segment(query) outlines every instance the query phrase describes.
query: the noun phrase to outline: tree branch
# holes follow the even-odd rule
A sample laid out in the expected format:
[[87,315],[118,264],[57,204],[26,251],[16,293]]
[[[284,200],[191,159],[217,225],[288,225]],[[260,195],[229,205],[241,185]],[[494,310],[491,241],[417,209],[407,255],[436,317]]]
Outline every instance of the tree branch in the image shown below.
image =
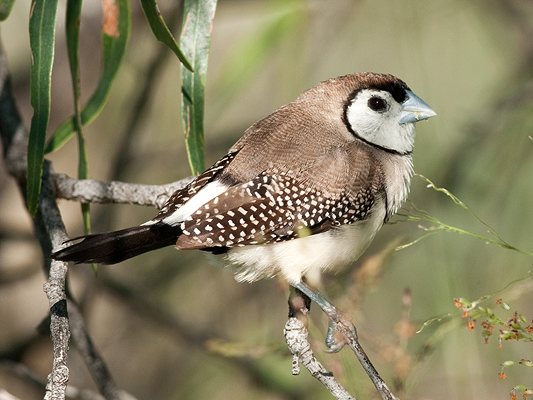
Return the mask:
[[[70,335],[66,305],[65,283],[67,271],[66,263],[45,259],[45,270],[48,280],[43,287],[48,298],[51,315],[51,335],[54,349],[52,373],[48,377],[46,399],[64,399],[69,375],[67,364],[67,352]],[[27,166],[26,156],[28,139],[28,132],[23,126],[12,95],[9,74],[3,49],[0,49],[0,134],[2,141],[5,162],[8,172],[15,178],[24,197]],[[59,247],[67,238],[55,201],[55,197],[48,178],[50,169],[49,163],[45,163],[44,167],[41,199],[37,213],[34,219],[34,225],[44,256],[49,255],[52,247]]]
[[380,394],[381,398],[384,400],[399,400],[390,390],[373,365],[360,344],[358,338],[354,324],[341,313],[339,311],[336,307],[331,304],[333,308],[328,314],[328,318],[335,324],[335,329],[344,336],[344,341],[343,345],[349,345],[367,374]]
[[133,204],[147,206],[153,206],[160,208],[164,205],[173,192],[184,187],[195,178],[191,177],[187,178],[165,185],[145,185],[119,182],[115,181],[107,182],[98,181],[90,179],[84,180],[75,179],[63,174],[55,174],[51,176],[55,186],[57,198],[78,201],[84,203],[112,203]]
[[[25,365],[17,362],[9,361],[2,361],[1,365],[19,378],[29,382],[37,388],[44,390],[47,383],[43,381],[37,376]],[[106,398],[91,389],[81,389],[68,385],[66,392],[66,398],[70,398],[80,400],[103,400]],[[2,397],[2,389],[0,389],[0,400],[19,400],[14,397]],[[4,396],[7,396],[6,393],[4,390]],[[126,397],[125,400],[129,398]]]
[[[367,374],[374,384],[383,400],[399,400],[390,390],[370,361],[359,342],[355,327],[352,322],[348,319],[331,303],[325,299],[315,290],[301,282],[301,286],[291,288],[289,299],[289,318],[285,330],[285,335],[289,348],[295,357],[293,361],[293,374],[298,372],[298,362],[302,362],[315,378],[322,382],[335,397],[342,399],[353,398],[336,381],[323,378],[325,370],[315,358],[307,341],[307,331],[304,325],[298,318],[306,320],[312,299],[321,307],[328,317],[330,324],[328,331],[328,338],[331,333],[337,333],[342,335],[342,340],[336,342],[330,349],[335,352],[340,351],[346,344],[350,346]],[[324,301],[328,304],[319,304]],[[299,322],[292,321],[294,318]]]
[[308,332],[304,320],[307,324],[311,300],[308,296],[295,287],[291,286],[288,302],[289,308],[289,318],[284,329],[284,335],[289,349],[293,355],[293,365],[292,372],[294,376],[300,374],[299,363],[302,363],[308,371],[330,391],[335,398],[342,400],[355,400],[355,398],[348,393],[341,384],[337,382],[332,373],[327,371],[325,367],[317,360],[312,351],[308,338]]
[[[45,399],[65,399],[69,374],[67,362],[70,334],[66,287],[68,267],[67,263],[51,260],[49,256],[53,250],[59,249],[68,238],[56,202],[55,186],[51,164],[45,160],[43,167],[42,189],[37,214],[33,220],[36,235],[40,243],[44,258],[44,269],[48,279],[44,285],[44,290],[48,298],[50,313],[50,328],[53,345],[53,367],[47,381]],[[0,45],[0,136],[3,148],[4,161],[7,170],[17,182],[24,198],[26,185],[28,132],[23,126],[11,92],[11,85],[4,52]],[[110,393],[125,393],[109,389],[115,387],[111,378],[108,374],[106,380],[96,380],[101,392],[109,399],[118,399],[131,398],[131,396],[114,396]],[[93,375],[95,377],[95,366],[106,366],[92,346],[90,358],[87,351],[80,351]],[[91,341],[84,329],[73,329],[76,344]],[[74,302],[68,302],[74,313],[78,327],[81,318]]]
[[340,400],[355,400],[355,398],[348,393],[341,384],[337,382],[333,375],[317,360],[312,351],[310,344],[307,339],[308,332],[302,321],[295,317],[290,317],[285,326],[284,333],[288,347],[293,355],[293,375],[299,375],[299,369],[298,364],[302,363],[308,371],[330,391],[334,397]]
[[76,302],[69,298],[67,304],[68,304],[72,336],[78,351],[84,360],[88,368],[100,391],[107,400],[133,400],[134,397],[118,388],[99,352],[85,328],[83,318]]

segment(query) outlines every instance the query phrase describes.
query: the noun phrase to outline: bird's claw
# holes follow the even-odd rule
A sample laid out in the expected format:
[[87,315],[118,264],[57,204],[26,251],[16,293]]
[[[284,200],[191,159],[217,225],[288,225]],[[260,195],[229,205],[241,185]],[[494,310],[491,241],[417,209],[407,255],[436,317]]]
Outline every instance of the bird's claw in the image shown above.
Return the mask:
[[328,330],[326,336],[325,343],[328,348],[325,352],[332,353],[336,353],[340,351],[349,341],[344,333],[338,328],[339,324],[343,325],[344,330],[348,330],[352,332],[353,338],[357,338],[357,334],[355,326],[350,322],[344,320],[336,322],[330,320],[328,324]]

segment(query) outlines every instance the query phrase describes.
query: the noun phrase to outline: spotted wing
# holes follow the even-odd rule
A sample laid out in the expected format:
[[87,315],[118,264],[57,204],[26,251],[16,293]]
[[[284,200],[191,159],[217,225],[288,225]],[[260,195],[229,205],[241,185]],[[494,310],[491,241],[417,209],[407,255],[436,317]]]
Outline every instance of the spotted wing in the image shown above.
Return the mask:
[[157,216],[152,220],[159,221],[171,215],[191,198],[208,183],[214,179],[234,158],[238,152],[234,152],[228,154],[215,163],[212,167],[207,170],[200,175],[193,181],[184,188],[174,192],[167,202],[162,208]]
[[202,206],[182,223],[183,234],[178,238],[176,245],[178,249],[206,249],[234,247],[255,244],[275,243],[322,232],[346,224],[365,219],[375,202],[375,197],[370,187],[360,189],[350,198],[346,195],[326,196],[314,188],[283,173],[270,173],[264,172],[249,182],[235,186]]

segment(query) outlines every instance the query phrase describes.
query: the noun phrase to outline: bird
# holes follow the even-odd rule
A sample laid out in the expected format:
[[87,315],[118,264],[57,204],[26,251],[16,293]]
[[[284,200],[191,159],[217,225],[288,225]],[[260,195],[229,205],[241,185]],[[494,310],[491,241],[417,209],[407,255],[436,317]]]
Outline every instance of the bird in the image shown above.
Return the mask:
[[[85,236],[81,241],[55,252],[50,256],[55,260],[85,263],[115,264],[146,252],[173,245],[179,250],[198,249],[213,253],[234,269],[236,281],[253,282],[263,278],[280,277],[314,301],[327,313],[331,304],[315,289],[306,283],[306,277],[314,277],[326,271],[337,271],[360,257],[385,222],[390,219],[407,199],[413,172],[412,156],[415,134],[414,123],[437,115],[432,108],[412,92],[405,82],[389,74],[362,72],[329,79],[302,93],[294,101],[282,106],[266,117],[254,123],[223,157],[185,187],[174,192],[154,218],[138,226],[116,231]],[[326,342],[330,347],[334,344],[331,336]]]

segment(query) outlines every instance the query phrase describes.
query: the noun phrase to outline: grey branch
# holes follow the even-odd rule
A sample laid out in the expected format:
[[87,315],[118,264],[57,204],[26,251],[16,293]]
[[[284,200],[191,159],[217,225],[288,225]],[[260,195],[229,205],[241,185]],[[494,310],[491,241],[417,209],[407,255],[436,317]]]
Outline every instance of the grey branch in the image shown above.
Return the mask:
[[400,400],[390,390],[373,365],[360,344],[357,336],[355,327],[352,322],[348,320],[335,308],[335,312],[339,316],[332,321],[336,324],[336,329],[344,335],[345,342],[353,351],[367,374],[374,384],[380,395],[383,400]]
[[[35,387],[45,390],[46,383],[37,376],[24,364],[5,360],[0,364],[14,375],[26,381],[32,383]],[[66,391],[66,398],[69,398],[81,400],[106,400],[103,396],[93,390],[87,389],[80,389],[68,384]],[[19,400],[19,399],[0,389],[0,400]]]
[[[59,261],[51,261],[49,257],[52,251],[59,249],[68,238],[56,202],[54,176],[50,163],[45,161],[43,168],[42,190],[37,213],[33,220],[36,234],[43,252],[45,272],[48,278],[43,287],[48,299],[50,311],[50,327],[53,344],[53,364],[52,371],[48,376],[45,399],[65,399],[69,374],[69,369],[67,364],[69,339],[71,334],[69,326],[69,318],[67,310],[67,292],[66,288],[67,272],[67,264]],[[7,170],[17,182],[24,198],[27,167],[27,161],[28,131],[23,126],[12,95],[7,62],[0,46],[0,134],[3,150],[4,162]],[[123,392],[109,389],[114,387],[114,382],[108,378],[107,386],[101,387],[102,382],[98,382],[100,390],[106,396],[110,393],[118,393],[113,397],[106,397],[112,399],[124,399],[132,397]],[[94,352],[91,359],[85,359],[86,363],[94,376],[98,371],[94,366],[105,365],[104,359],[98,358],[98,352]],[[87,340],[87,333],[79,328],[72,331],[76,343],[82,343]],[[70,308],[76,309],[71,303]],[[89,352],[79,352],[85,355]]]
[[303,323],[297,318],[293,317],[288,319],[284,331],[287,344],[289,349],[294,356],[293,367],[293,374],[299,374],[298,363],[302,363],[306,369],[330,391],[335,398],[342,400],[355,400],[355,398],[348,393],[336,380],[316,358],[313,353],[310,345],[307,339],[308,332]]
[[118,388],[100,354],[98,350],[95,346],[85,327],[83,318],[77,304],[73,301],[69,299],[67,303],[68,305],[70,324],[73,338],[76,344],[76,348],[84,360],[100,391],[106,400],[134,400],[134,397]]
[[52,178],[55,184],[57,198],[78,201],[84,203],[112,203],[133,204],[147,206],[154,206],[160,209],[166,202],[173,192],[184,187],[193,180],[193,177],[186,178],[166,185],[145,185],[119,182],[115,181],[107,182],[98,181],[90,179],[84,180],[75,179],[63,174],[54,174]]
[[[51,333],[53,344],[53,371],[48,377],[46,399],[64,399],[69,373],[67,362],[67,354],[70,335],[66,305],[65,285],[67,270],[66,264],[45,259],[45,268],[49,280],[43,286],[49,301],[51,316]],[[25,187],[27,164],[26,154],[28,139],[28,132],[23,127],[11,93],[11,87],[5,54],[0,50],[0,130],[6,167],[10,174],[16,179],[23,194],[25,193]],[[35,229],[44,254],[48,255],[52,248],[58,246],[67,239],[63,224],[56,206],[52,188],[48,181],[49,171],[49,164],[45,164],[45,169],[43,178],[42,195],[37,214],[34,220]]]
[[[315,378],[319,380],[337,399],[354,399],[335,379],[323,366],[316,358],[313,353],[307,339],[308,333],[302,321],[293,317],[288,319],[284,331],[287,344],[289,349],[294,356],[293,367],[293,374],[299,374],[298,363],[303,364]],[[399,400],[390,390],[372,364],[361,346],[359,342],[352,323],[341,317],[339,320],[334,321],[338,330],[342,333],[345,338],[345,343],[349,345],[354,352],[367,374],[371,379],[383,400]]]
[[[374,384],[380,395],[383,400],[399,400],[389,389],[377,371],[372,364],[358,341],[358,337],[356,329],[353,323],[348,319],[331,303],[325,299],[315,290],[303,282],[299,282],[298,284],[294,284],[289,297],[289,322],[295,317],[306,318],[308,314],[311,301],[313,301],[319,305],[327,316],[330,321],[326,340],[326,344],[331,341],[330,334],[338,333],[342,335],[342,341],[340,337],[335,337],[334,342],[329,345],[332,352],[338,352],[347,344],[351,347],[365,371]],[[297,366],[298,361],[302,362],[307,368],[309,356],[305,358],[301,356],[303,349],[307,354],[310,350],[307,340],[307,332],[299,334],[297,343],[299,344],[296,354],[293,350],[293,354],[298,358],[293,366],[293,372]],[[318,378],[324,373],[319,370],[315,371],[310,369],[311,374]],[[301,323],[301,327],[294,325],[297,329],[305,329]]]
[[[45,258],[45,267],[48,279],[44,286],[44,290],[48,298],[51,317],[51,336],[53,343],[53,371],[48,377],[47,391],[45,399],[64,399],[69,375],[69,370],[67,364],[67,354],[70,335],[66,302],[65,284],[67,272],[67,267],[66,263],[54,261]],[[51,249],[58,246],[68,239],[63,226],[48,177],[50,165],[46,164],[43,180],[41,201],[34,221],[35,230],[45,257],[50,253]],[[9,146],[6,146],[7,141],[3,139],[5,160],[10,172],[15,177],[24,177],[25,173],[17,168],[25,165],[19,161],[25,159],[27,136],[23,134],[25,130],[18,128],[9,138]],[[24,194],[25,188],[25,179],[18,179],[19,188]],[[4,130],[5,126],[1,126],[2,138],[7,138],[9,133]],[[3,75],[3,92],[9,84]],[[6,109],[0,104],[0,120],[3,119],[2,112]]]

